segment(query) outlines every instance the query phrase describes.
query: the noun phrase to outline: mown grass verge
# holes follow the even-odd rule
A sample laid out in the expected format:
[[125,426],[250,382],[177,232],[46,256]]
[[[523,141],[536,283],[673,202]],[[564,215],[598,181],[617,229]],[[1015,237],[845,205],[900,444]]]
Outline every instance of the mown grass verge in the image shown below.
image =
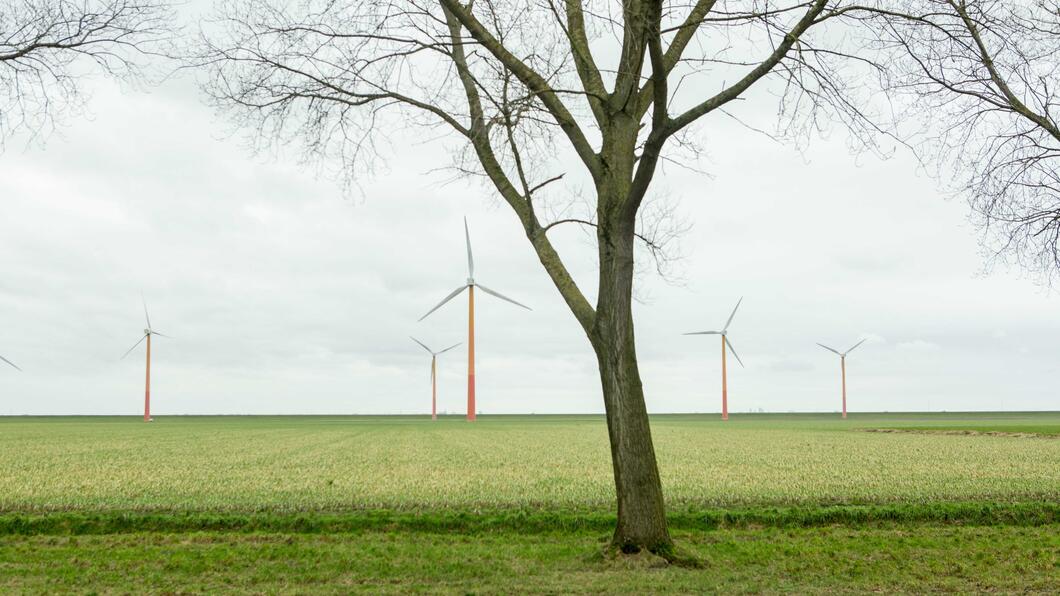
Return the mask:
[[[495,532],[516,532],[534,534],[594,531],[605,532],[615,527],[615,515],[609,512],[580,512],[505,510],[474,512],[444,511],[421,513],[369,510],[352,512],[262,513],[154,512],[90,512],[62,511],[45,513],[17,512],[0,513],[0,535],[93,535],[144,532],[180,533],[185,532],[205,532],[326,534],[372,531],[433,532],[472,535]],[[977,526],[1038,526],[1060,523],[1060,502],[1031,502],[1027,503],[949,503],[686,510],[671,511],[669,518],[671,529],[706,530],[761,527],[792,528],[837,525],[854,527],[877,524],[947,524]]]
[[877,527],[764,528],[724,529],[707,532],[675,529],[673,536],[684,552],[701,563],[695,567],[667,565],[656,557],[607,558],[601,555],[608,533],[529,534],[505,532],[471,535],[448,533],[372,531],[334,534],[197,532],[189,533],[136,533],[81,536],[0,536],[0,593],[271,594],[410,594],[625,594],[760,593],[764,594],[969,593],[1055,594],[1060,581],[1060,524],[1035,527],[888,524]]

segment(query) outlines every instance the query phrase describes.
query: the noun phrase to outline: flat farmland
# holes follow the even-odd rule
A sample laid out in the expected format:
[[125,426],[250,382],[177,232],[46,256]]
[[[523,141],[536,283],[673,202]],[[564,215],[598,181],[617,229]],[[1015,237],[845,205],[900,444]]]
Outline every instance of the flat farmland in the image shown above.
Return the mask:
[[987,592],[1056,594],[1060,575],[1060,413],[1020,414],[857,414],[845,421],[834,415],[736,415],[726,424],[713,415],[653,416],[653,432],[668,502],[671,532],[687,564],[667,564],[647,552],[619,561],[603,554],[616,520],[605,422],[601,416],[483,416],[474,425],[455,417],[432,422],[425,417],[161,417],[147,425],[137,418],[0,418],[0,593],[453,593],[862,593]]
[[[372,510],[427,511],[527,510],[611,511],[614,499],[605,424],[600,416],[484,416],[472,425],[459,418],[302,416],[296,417],[162,417],[148,424],[136,418],[0,418],[0,510],[7,512],[84,511],[168,511],[283,512]],[[854,414],[846,422],[833,415],[736,415],[727,424],[710,415],[670,415],[653,417],[653,433],[668,501],[673,509],[953,502],[1060,502],[1060,439],[1050,433],[1060,429],[1060,413],[1029,414]]]

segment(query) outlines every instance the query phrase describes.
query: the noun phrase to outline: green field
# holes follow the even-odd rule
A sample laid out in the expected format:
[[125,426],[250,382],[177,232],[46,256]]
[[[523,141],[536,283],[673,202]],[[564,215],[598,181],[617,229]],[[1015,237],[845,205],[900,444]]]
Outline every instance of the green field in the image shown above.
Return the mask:
[[[734,415],[727,424],[710,415],[653,416],[653,433],[676,538],[702,568],[658,569],[652,560],[621,568],[599,556],[614,518],[611,472],[604,420],[599,416],[488,416],[471,425],[456,417],[433,422],[423,417],[163,417],[148,425],[135,418],[0,418],[0,590],[44,592],[73,587],[101,591],[281,591],[296,585],[314,591],[641,591],[637,586],[654,586],[650,591],[819,591],[893,589],[1052,591],[1060,576],[1060,413],[1012,414],[854,414],[846,422],[833,415]],[[148,584],[122,583],[133,572],[148,579]],[[878,428],[913,432],[864,432]]]

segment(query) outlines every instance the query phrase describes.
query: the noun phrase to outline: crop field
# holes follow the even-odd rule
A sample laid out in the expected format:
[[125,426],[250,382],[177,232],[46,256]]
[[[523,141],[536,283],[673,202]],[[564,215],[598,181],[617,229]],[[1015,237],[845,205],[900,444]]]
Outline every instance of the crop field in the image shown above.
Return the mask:
[[[653,416],[653,434],[676,539],[710,570],[615,569],[594,558],[613,524],[614,496],[605,424],[601,416],[484,416],[472,425],[459,418],[306,416],[292,417],[161,417],[149,425],[134,417],[0,418],[0,591],[39,592],[90,587],[93,591],[213,591],[282,592],[291,585],[316,586],[308,591],[431,592],[519,592],[532,575],[539,591],[604,591],[651,585],[650,591],[756,590],[838,591],[939,589],[1049,592],[1060,583],[1060,413],[977,414],[853,414],[846,422],[833,415],[734,415],[727,424],[708,414]],[[285,560],[279,571],[258,563],[261,556]],[[126,581],[132,572],[150,579],[145,587]]]
[[[422,510],[523,508],[610,510],[614,498],[605,425],[601,416],[529,416],[484,418],[472,425],[458,418],[438,420],[394,417],[170,417],[146,424],[134,418],[3,419],[0,423],[0,511],[88,510],[339,511],[362,509]],[[727,424],[706,416],[658,416],[652,429],[669,503],[677,508],[896,503],[1060,500],[1060,439],[1022,436],[968,435],[922,432],[934,426],[948,431],[965,423],[970,429],[989,430],[989,415],[944,416],[856,415],[844,422],[833,416],[736,416]],[[1008,431],[1022,427],[1039,431],[1060,428],[1060,414],[995,416],[995,423]],[[864,432],[858,429],[917,428],[915,433]]]

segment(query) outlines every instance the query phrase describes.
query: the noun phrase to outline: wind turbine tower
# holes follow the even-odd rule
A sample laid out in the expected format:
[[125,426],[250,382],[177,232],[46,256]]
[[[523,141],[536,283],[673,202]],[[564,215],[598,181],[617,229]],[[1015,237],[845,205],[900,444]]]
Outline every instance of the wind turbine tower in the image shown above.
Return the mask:
[[734,308],[721,331],[706,331],[686,333],[683,335],[719,335],[721,339],[722,388],[722,420],[727,422],[728,418],[727,387],[727,348],[732,351],[733,356],[737,359],[742,368],[743,364],[728,338],[727,331],[742,301],[741,297]]
[[150,414],[151,358],[151,336],[156,335],[169,338],[167,336],[153,329],[150,320],[145,300],[142,298],[147,326],[144,330],[144,335],[120,358],[123,359],[127,356],[146,339],[146,364],[145,387],[144,421],[148,422],[152,421]]
[[462,344],[459,343],[437,352],[435,352],[414,337],[409,336],[411,339],[432,355],[431,364],[432,405],[431,410],[432,420],[437,420],[436,397],[437,397],[436,384],[436,366],[437,356],[453,349]]
[[465,290],[468,290],[468,374],[467,397],[467,421],[474,421],[476,417],[475,368],[475,289],[477,288],[488,294],[528,310],[532,309],[476,282],[474,278],[474,265],[468,225],[465,216],[464,221],[468,266],[468,277],[465,284],[460,286],[419,319],[421,321]]
[[817,345],[840,356],[841,362],[842,392],[842,418],[847,419],[847,403],[846,380],[845,359],[847,355],[867,340],[863,339],[844,352],[841,352],[818,342]]

